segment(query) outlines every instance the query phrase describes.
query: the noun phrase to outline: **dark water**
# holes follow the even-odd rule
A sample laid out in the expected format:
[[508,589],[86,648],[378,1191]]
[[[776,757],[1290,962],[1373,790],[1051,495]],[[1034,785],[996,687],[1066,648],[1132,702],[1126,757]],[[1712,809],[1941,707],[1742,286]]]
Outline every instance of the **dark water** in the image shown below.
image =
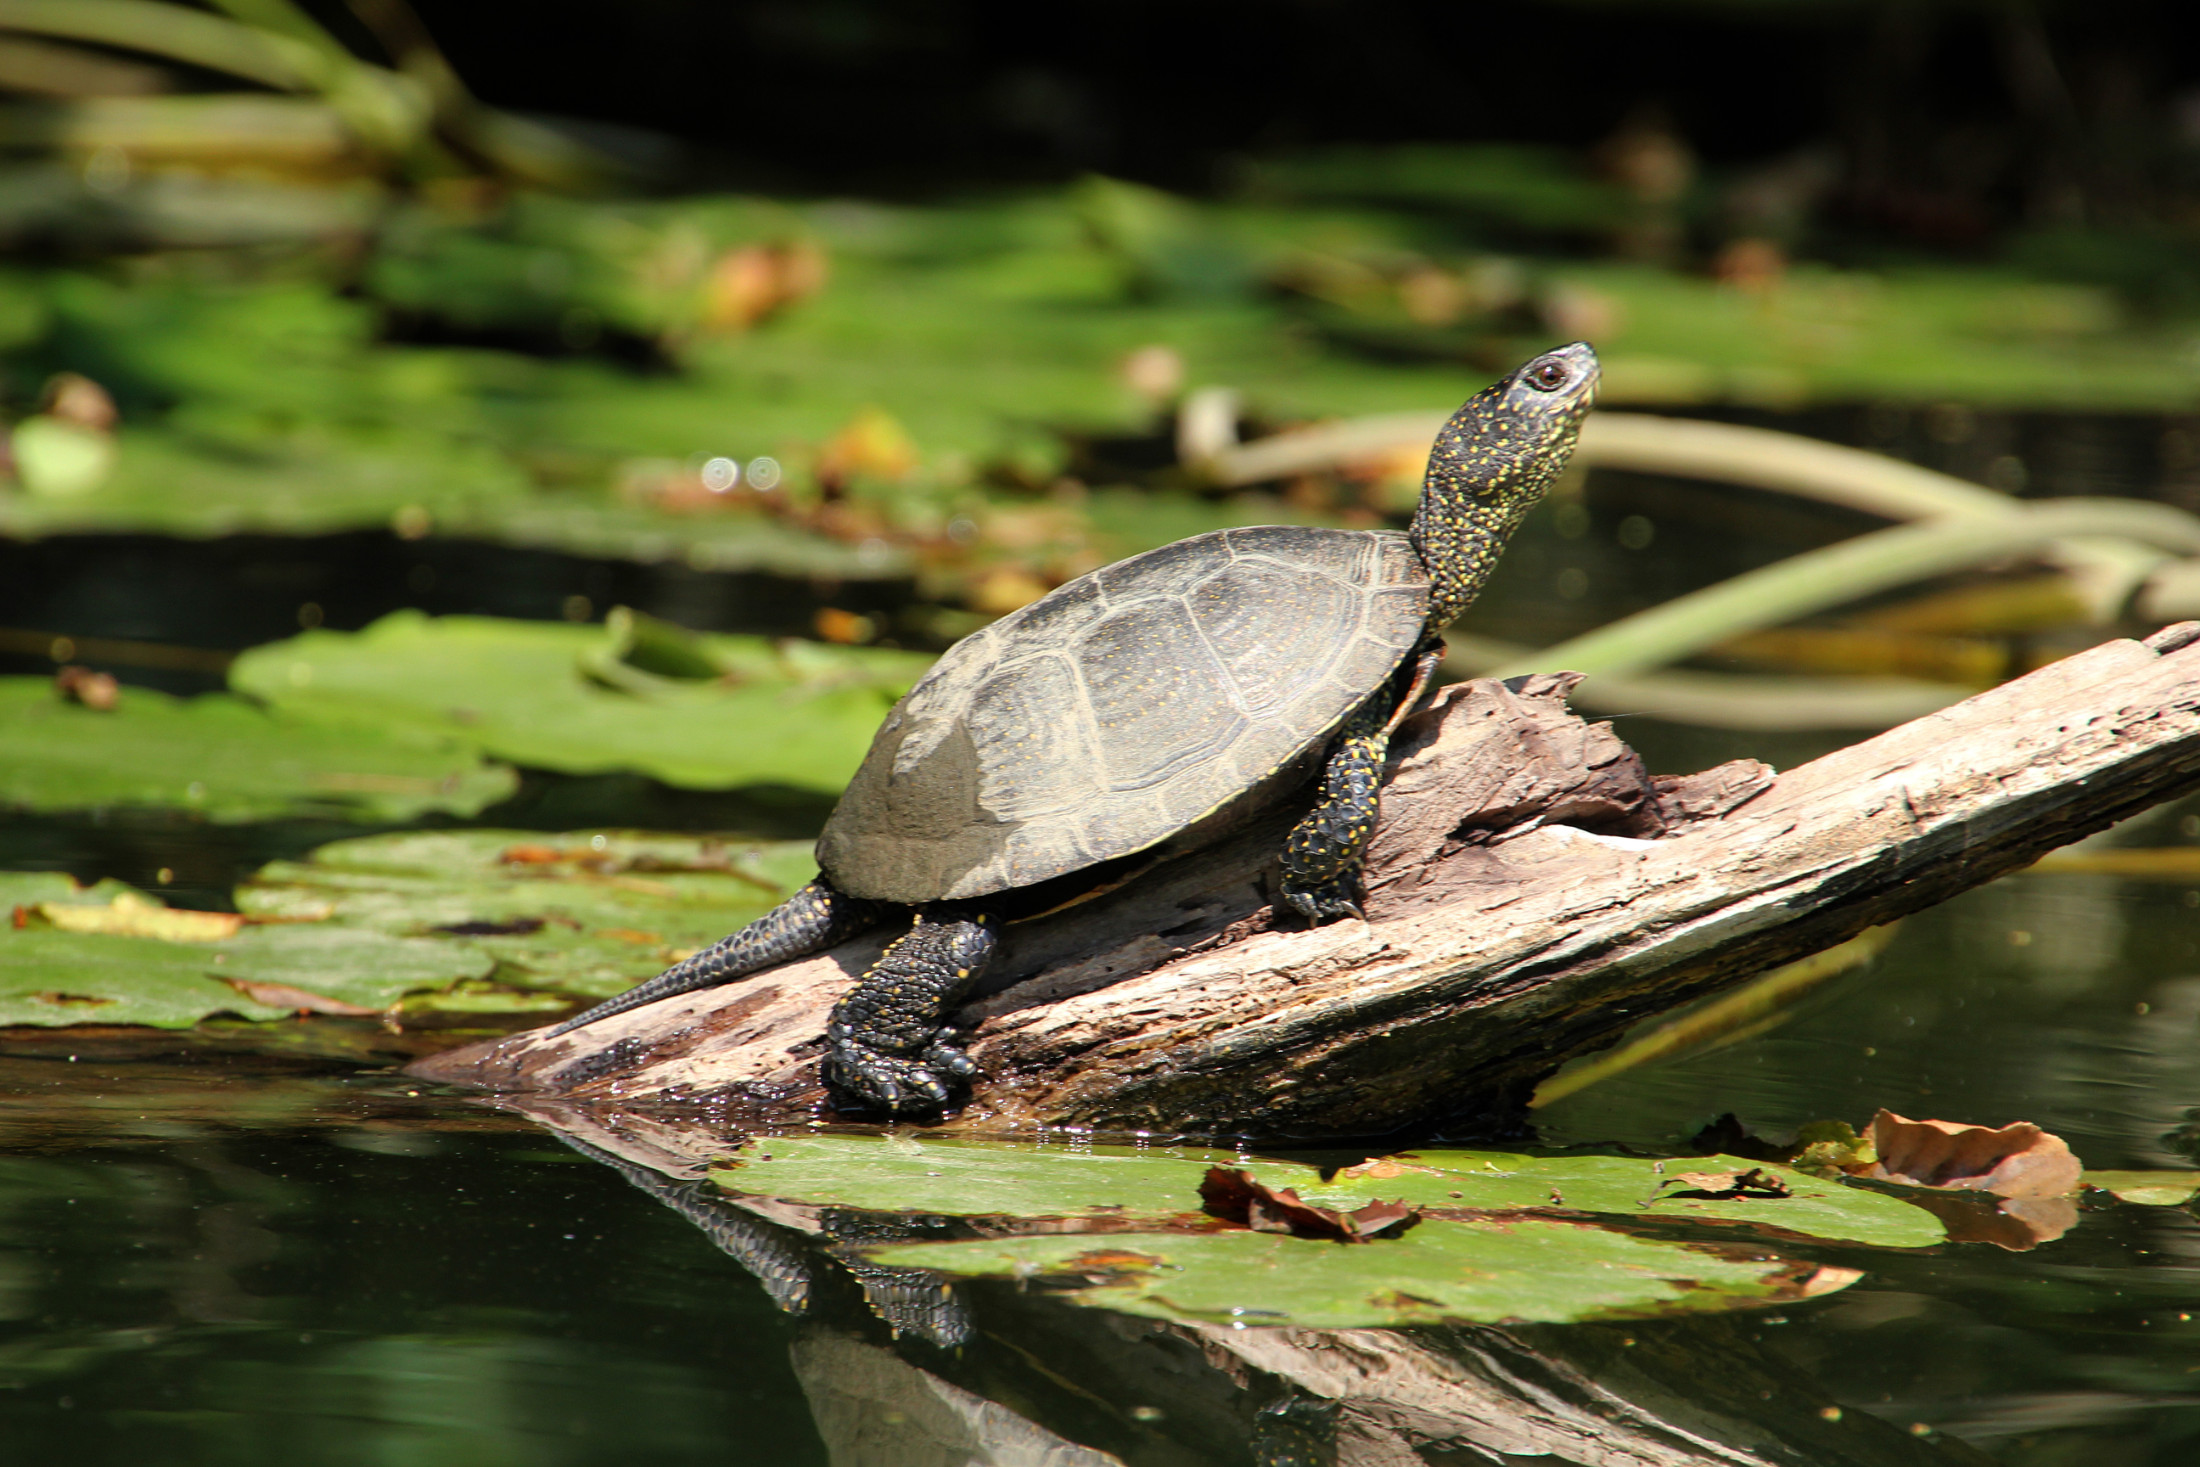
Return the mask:
[[[521,1119],[390,1079],[286,1073],[262,1066],[52,1060],[0,1061],[0,1440],[12,1461],[268,1463],[821,1462],[907,1463],[1052,1460],[968,1417],[986,1400],[1057,1439],[1149,1463],[1287,1461],[1292,1402],[1311,1399],[1287,1379],[1220,1368],[1161,1327],[990,1284],[900,1306],[898,1341],[846,1271],[813,1256],[806,1314],[787,1313],[751,1268],[803,1254],[803,1239],[751,1221],[724,1252],[664,1178],[649,1189]],[[1613,1388],[1653,1416],[1705,1413],[1705,1434],[1739,1451],[1752,1431],[1791,1442],[1785,1461],[1960,1461],[1963,1442],[2008,1465],[2200,1461],[2200,1224],[2187,1209],[2120,1206],[2087,1212],[2071,1234],[2025,1253],[1962,1243],[1910,1255],[1822,1247],[1806,1254],[1868,1271],[1851,1290],[1774,1314],[1510,1331],[1505,1348],[1603,1381],[1607,1356],[1629,1357]],[[1675,1146],[1720,1110],[1770,1129],[1875,1109],[1993,1123],[2027,1117],[2065,1136],[2090,1166],[2189,1166],[2200,1139],[2187,1108],[2200,1101],[2200,900],[2188,887],[2045,875],[2008,879],[1910,921],[1878,964],[1827,989],[1768,1032],[1589,1090],[1543,1114],[1547,1140]],[[1397,1331],[1414,1350],[1452,1360],[1482,1359],[1497,1331]],[[1334,1422],[1316,1422],[1314,1461],[1339,1461]],[[1844,1440],[1810,1445],[1828,1407],[1842,1410]],[[961,1430],[1009,1455],[954,1455]],[[922,1406],[938,1417],[919,1437],[900,1430]]]
[[[1999,1463],[2011,1467],[2163,1467],[2200,1461],[2200,1220],[2187,1208],[2101,1206],[2064,1237],[2021,1253],[1972,1242],[1907,1254],[1801,1245],[1798,1254],[1866,1272],[1848,1291],[1771,1313],[1567,1326],[1210,1335],[1080,1307],[1041,1291],[869,1275],[812,1238],[567,1145],[532,1121],[394,1078],[219,1056],[76,1061],[43,1044],[0,1060],[0,1463],[362,1464],[833,1463],[838,1467],[1244,1463]],[[1875,1109],[1990,1124],[2028,1118],[2065,1137],[2091,1168],[2200,1166],[2200,884],[2068,875],[2014,876],[1907,921],[1882,957],[1724,1045],[1604,1083],[1539,1114],[1543,1141],[1675,1149],[1723,1111],[1769,1133],[1827,1117],[1863,1123]],[[386,611],[390,586],[467,585],[469,601],[428,608],[556,616],[573,595],[631,600],[700,626],[755,630],[742,585],[534,557],[503,572],[352,564],[411,549],[232,544],[233,567],[157,545],[13,548],[12,618],[40,629],[227,648],[282,634],[292,601],[323,597],[334,625]],[[1823,514],[1756,505],[1753,534],[1707,539],[1671,486],[1614,483],[1583,536],[1532,528],[1486,608],[1488,632],[1553,636],[1855,528]],[[133,879],[173,866],[172,897],[214,904],[256,864],[356,830],[279,825],[232,831],[58,817],[0,822],[0,863]],[[550,828],[606,823],[798,833],[822,810],[738,796],[708,803],[640,782],[531,779],[489,822]],[[1750,753],[1787,766],[1846,740],[1829,734],[1712,734],[1622,718],[1618,727],[1664,771]],[[2169,807],[2113,835],[2123,845],[2190,844],[2200,826]],[[1644,512],[1660,516],[1657,553],[1620,547],[1612,524]],[[1594,596],[1555,601],[1550,589],[1568,566],[1593,571]],[[262,586],[253,565],[305,566]],[[205,594],[157,594],[177,575]]]

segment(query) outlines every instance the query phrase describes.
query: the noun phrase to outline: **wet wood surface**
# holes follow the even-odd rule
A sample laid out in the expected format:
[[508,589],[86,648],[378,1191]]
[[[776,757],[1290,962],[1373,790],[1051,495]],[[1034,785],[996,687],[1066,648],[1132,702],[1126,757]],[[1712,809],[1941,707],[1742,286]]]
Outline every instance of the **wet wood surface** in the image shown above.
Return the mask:
[[[1748,760],[1685,777],[1652,777],[1606,724],[1586,724],[1564,707],[1571,674],[1454,684],[1400,730],[1368,869],[1368,917],[1309,930],[1269,906],[1274,856],[1294,809],[1146,874],[1107,897],[1009,928],[988,990],[961,1013],[980,1072],[971,1101],[942,1125],[992,1133],[1042,1125],[1266,1136],[1376,1134],[1439,1118],[1502,1127],[1539,1080],[1568,1058],[1612,1043],[1634,1024],[2028,864],[2042,854],[2200,785],[2200,627],[2189,622],[2146,641],[2113,641],[1782,774]],[[884,933],[720,988],[669,999],[550,1041],[535,1031],[421,1060],[414,1074],[484,1088],[627,1106],[802,1109],[822,1102],[815,1066],[827,1012],[891,936]]]

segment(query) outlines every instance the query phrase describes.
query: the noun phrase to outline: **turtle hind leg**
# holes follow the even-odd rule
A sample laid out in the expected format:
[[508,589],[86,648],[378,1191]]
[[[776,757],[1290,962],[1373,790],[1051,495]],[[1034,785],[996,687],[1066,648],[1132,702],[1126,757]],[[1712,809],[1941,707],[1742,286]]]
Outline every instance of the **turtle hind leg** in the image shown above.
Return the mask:
[[1345,722],[1325,765],[1319,802],[1287,835],[1283,857],[1282,899],[1311,922],[1319,923],[1348,915],[1361,918],[1360,865],[1378,813],[1379,791],[1392,730],[1420,697],[1442,656],[1441,642],[1425,646],[1416,658],[1402,696],[1395,692],[1398,678],[1365,702]]
[[712,946],[694,954],[651,979],[552,1028],[547,1037],[555,1037],[613,1015],[677,994],[722,984],[785,961],[815,953],[879,924],[891,909],[890,904],[847,896],[820,876],[777,907]]
[[895,1113],[938,1110],[949,1102],[952,1089],[973,1074],[972,1062],[955,1043],[945,1019],[991,959],[998,941],[999,917],[988,910],[940,907],[921,911],[909,932],[894,942],[832,1012],[827,1028],[828,1050],[820,1069],[826,1082],[850,1098]]

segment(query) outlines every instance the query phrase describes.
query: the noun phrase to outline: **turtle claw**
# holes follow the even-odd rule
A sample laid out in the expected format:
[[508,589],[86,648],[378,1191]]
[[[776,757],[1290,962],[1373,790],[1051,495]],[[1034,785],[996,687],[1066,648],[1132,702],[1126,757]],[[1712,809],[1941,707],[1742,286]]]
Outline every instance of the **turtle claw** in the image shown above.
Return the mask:
[[1301,887],[1287,882],[1281,891],[1285,902],[1314,926],[1347,916],[1365,920],[1365,914],[1358,898],[1356,874],[1346,872],[1323,882]]
[[937,1039],[917,1060],[905,1059],[871,1047],[851,1037],[836,1037],[821,1066],[822,1077],[848,1100],[895,1115],[937,1112],[952,1100],[950,1082],[966,1079],[975,1069],[965,1053]]

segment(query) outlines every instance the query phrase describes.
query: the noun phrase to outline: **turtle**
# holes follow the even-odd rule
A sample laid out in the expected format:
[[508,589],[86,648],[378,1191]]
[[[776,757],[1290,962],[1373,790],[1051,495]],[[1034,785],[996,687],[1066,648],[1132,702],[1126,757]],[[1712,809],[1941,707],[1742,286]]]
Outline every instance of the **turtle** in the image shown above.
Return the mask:
[[1076,578],[954,644],[891,710],[817,840],[818,877],[741,931],[550,1030],[554,1037],[650,1002],[742,977],[891,923],[905,928],[830,1014],[820,1074],[839,1099],[893,1113],[938,1111],[974,1073],[947,1019],[987,966],[1003,925],[1116,885],[1145,860],[1210,841],[1319,776],[1318,797],[1283,842],[1279,896],[1310,924],[1359,914],[1359,865],[1374,824],[1389,733],[1422,694],[1442,654],[1441,632],[1480,593],[1509,537],[1566,465],[1600,377],[1593,348],[1577,342],[1537,356],[1467,401],[1440,430],[1409,531],[1267,526],[1216,530],[1142,553]]

